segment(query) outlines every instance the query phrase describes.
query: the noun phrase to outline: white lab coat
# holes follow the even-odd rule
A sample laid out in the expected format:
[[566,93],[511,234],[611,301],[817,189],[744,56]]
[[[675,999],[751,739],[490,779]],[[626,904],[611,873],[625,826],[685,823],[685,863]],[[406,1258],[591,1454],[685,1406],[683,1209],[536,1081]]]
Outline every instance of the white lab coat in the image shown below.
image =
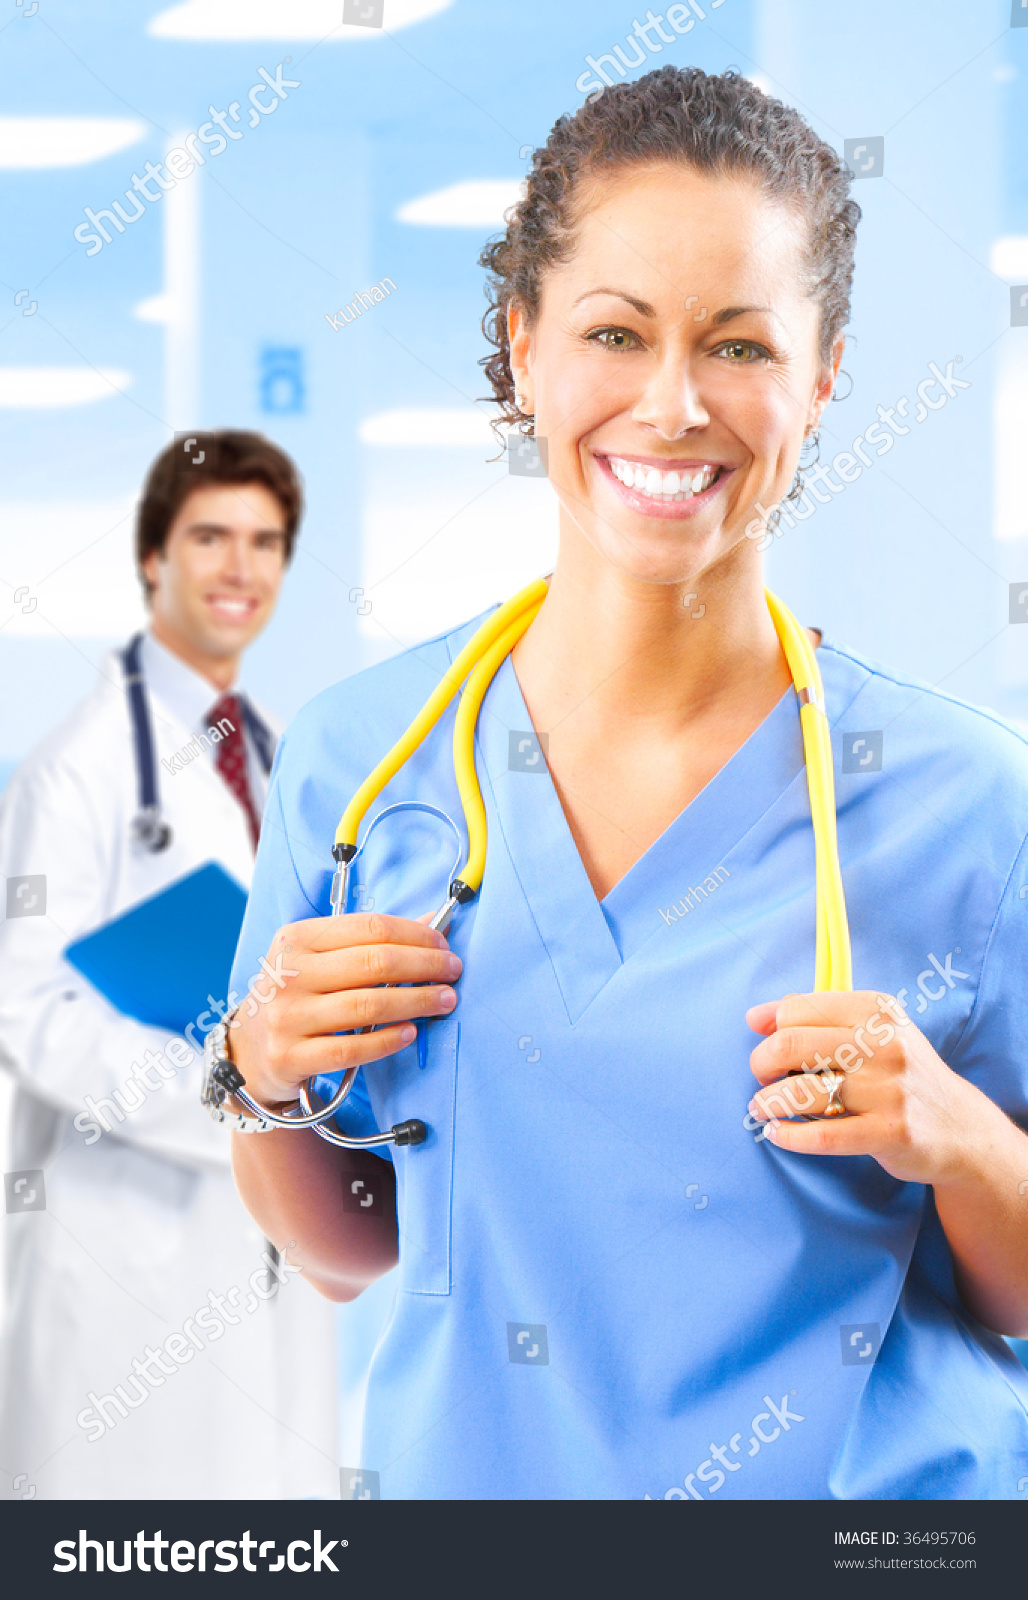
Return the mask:
[[[17,1079],[6,1173],[44,1170],[45,1209],[6,1215],[6,1323],[0,1357],[0,1498],[286,1498],[338,1496],[334,1308],[293,1273],[270,1298],[262,1235],[238,1200],[229,1167],[229,1134],[199,1105],[200,1056],[153,1090],[129,1089],[132,1063],[165,1049],[169,1035],[117,1013],[61,956],[64,946],[211,859],[248,887],[253,860],[244,813],[206,756],[173,773],[159,766],[162,807],[174,836],[165,852],[148,854],[131,842],[137,797],[129,717],[120,664],[111,656],[93,692],[22,765],[0,800],[0,870],[5,876],[46,875],[46,915],[19,914],[0,922],[0,1061]],[[151,694],[157,756],[168,758],[189,743],[194,732]],[[182,1365],[165,1355],[133,1384],[133,1367],[211,1301],[222,1300],[176,1344]],[[143,1103],[101,1135],[84,1102],[113,1096]],[[136,1406],[105,1406],[106,1430],[81,1414],[120,1385]]]

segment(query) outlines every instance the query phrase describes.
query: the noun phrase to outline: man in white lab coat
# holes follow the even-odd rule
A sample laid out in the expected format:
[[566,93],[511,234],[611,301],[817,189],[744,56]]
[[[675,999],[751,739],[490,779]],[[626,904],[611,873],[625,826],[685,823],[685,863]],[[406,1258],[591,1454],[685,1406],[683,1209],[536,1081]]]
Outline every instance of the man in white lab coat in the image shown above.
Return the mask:
[[[120,1013],[62,957],[63,948],[210,860],[248,887],[274,738],[267,716],[234,690],[242,653],[271,617],[303,509],[300,486],[289,458],[258,434],[223,431],[170,445],[152,466],[137,513],[137,553],[151,618],[134,654],[152,727],[158,796],[142,815],[137,749],[124,655],[109,656],[85,700],[23,763],[0,800],[0,870],[6,877],[7,919],[0,921],[0,1063],[16,1077],[10,1146],[5,1163],[6,1317],[0,1365],[0,1498],[287,1498],[338,1495],[333,1311],[264,1240],[237,1198],[230,1171],[230,1135],[199,1105],[200,1049]],[[289,981],[272,973],[258,987]]]

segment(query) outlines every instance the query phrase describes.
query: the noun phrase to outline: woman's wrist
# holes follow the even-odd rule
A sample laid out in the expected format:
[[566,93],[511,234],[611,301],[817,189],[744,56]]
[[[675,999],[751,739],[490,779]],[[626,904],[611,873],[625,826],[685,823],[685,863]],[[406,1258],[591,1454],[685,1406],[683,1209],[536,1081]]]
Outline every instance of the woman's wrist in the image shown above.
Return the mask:
[[[238,1007],[236,1012],[226,1015],[218,1056],[226,1060],[240,1072],[248,1094],[261,1109],[278,1114],[295,1105],[297,1100],[295,1095],[290,1099],[274,1099],[260,1092],[250,1081],[246,1071],[240,1061],[236,1042],[241,1021],[234,1022],[232,1018],[238,1018]],[[223,1109],[230,1114],[242,1117],[253,1117],[253,1109],[241,1103],[233,1093],[226,1092],[222,1101]]]
[[[225,1020],[224,1038],[222,1053],[239,1071],[249,1095],[266,1109],[275,1112],[295,1105],[298,1097],[295,1091],[291,1094],[280,1094],[278,1084],[269,1093],[259,1081],[254,1059],[260,1057],[247,1031],[246,1018],[241,1013],[241,1007],[237,1007],[235,1012],[228,1014]],[[232,1096],[232,1109],[245,1110]]]
[[981,1192],[983,1186],[988,1188],[996,1176],[997,1164],[1004,1165],[1004,1156],[1018,1133],[1017,1128],[996,1104],[975,1086],[955,1073],[950,1108],[954,1122],[953,1133],[947,1150],[942,1152],[938,1171],[930,1181],[937,1196],[948,1195],[957,1196],[964,1192]]
[[[296,1099],[290,1101],[270,1102],[251,1094],[253,1101],[261,1110],[280,1115],[297,1103]],[[223,1104],[225,1110],[232,1114],[244,1116],[254,1116],[253,1110],[239,1102],[233,1094],[229,1093],[225,1097]],[[248,1085],[246,1092],[250,1093]]]

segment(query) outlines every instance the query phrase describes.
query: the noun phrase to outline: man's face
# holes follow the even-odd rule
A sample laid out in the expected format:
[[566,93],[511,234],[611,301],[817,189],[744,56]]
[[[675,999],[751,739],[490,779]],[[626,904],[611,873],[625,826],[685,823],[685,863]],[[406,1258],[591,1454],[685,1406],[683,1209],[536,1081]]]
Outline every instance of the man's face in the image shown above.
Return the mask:
[[286,537],[284,512],[276,497],[260,481],[243,484],[207,484],[189,493],[172,522],[163,551],[149,554],[142,566],[151,587],[151,605],[156,634],[186,659],[237,657],[263,629],[273,613],[285,568]]

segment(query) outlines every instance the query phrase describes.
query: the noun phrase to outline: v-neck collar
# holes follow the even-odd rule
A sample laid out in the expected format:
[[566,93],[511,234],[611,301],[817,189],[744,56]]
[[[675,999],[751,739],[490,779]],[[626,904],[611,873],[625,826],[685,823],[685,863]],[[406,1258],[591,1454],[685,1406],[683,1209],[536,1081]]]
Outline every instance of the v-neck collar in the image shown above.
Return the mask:
[[[805,785],[805,765],[798,700],[791,684],[757,728],[600,902],[596,897],[547,769],[510,770],[510,732],[531,733],[532,723],[511,660],[507,658],[494,678],[481,708],[477,733],[479,772],[491,788],[493,815],[551,961],[571,1023],[578,1019],[628,958],[661,927],[658,907],[677,901],[693,884],[702,883],[797,778]],[[822,667],[829,663],[822,646],[817,653]]]

